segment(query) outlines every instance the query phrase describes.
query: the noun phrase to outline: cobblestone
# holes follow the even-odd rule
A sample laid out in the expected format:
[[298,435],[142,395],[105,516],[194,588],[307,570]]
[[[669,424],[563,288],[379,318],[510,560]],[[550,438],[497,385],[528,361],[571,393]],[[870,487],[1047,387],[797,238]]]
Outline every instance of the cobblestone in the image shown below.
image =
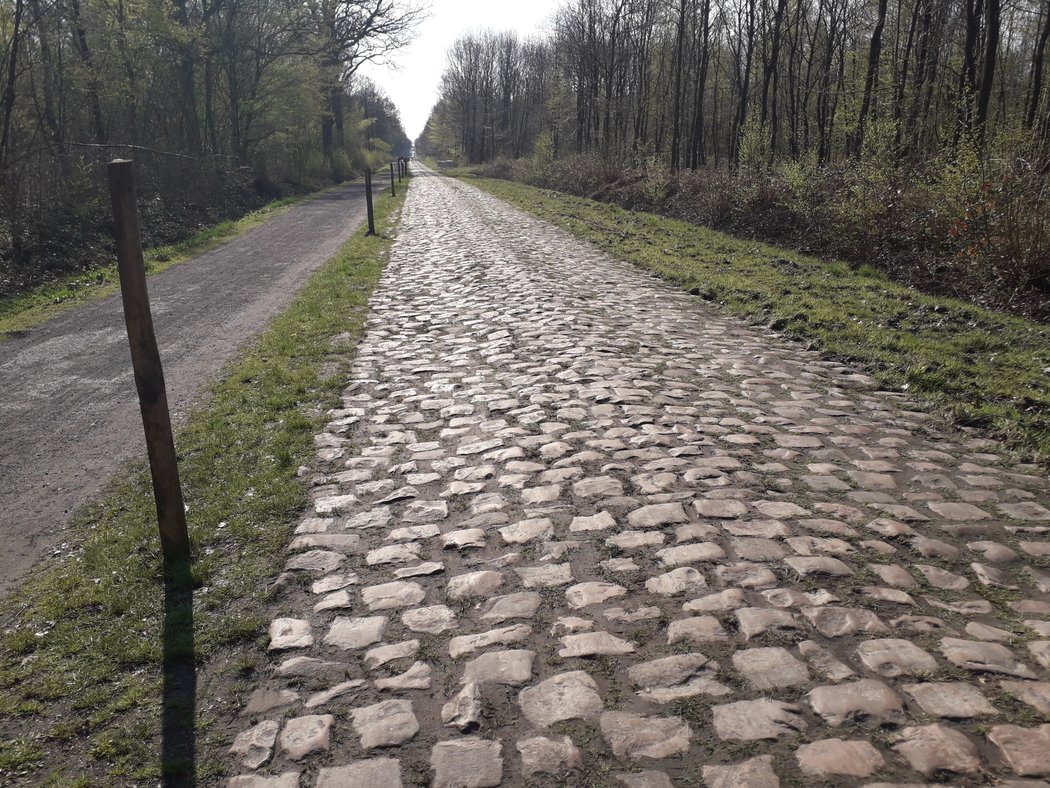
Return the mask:
[[686,786],[766,788],[824,780],[833,785],[1000,784],[1050,775],[1050,600],[1048,483],[1034,466],[1012,463],[994,442],[940,423],[901,395],[876,390],[866,375],[716,313],[710,306],[462,184],[422,173],[413,182],[394,249],[342,398],[318,440],[311,499],[289,548],[288,574],[276,586],[265,671],[229,739],[231,786]]

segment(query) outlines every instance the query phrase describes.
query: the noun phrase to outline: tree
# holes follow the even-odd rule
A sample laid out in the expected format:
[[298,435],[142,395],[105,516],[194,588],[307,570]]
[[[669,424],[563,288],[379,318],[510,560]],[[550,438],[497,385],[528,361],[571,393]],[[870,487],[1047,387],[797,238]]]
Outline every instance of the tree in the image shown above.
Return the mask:
[[[565,0],[554,14],[551,34],[526,48],[517,40],[482,30],[451,46],[431,129],[469,162],[529,154],[536,139],[560,141],[559,153],[600,154],[608,163],[632,166],[654,159],[671,170],[739,162],[742,143],[748,145],[748,157],[775,167],[784,159],[814,156],[823,164],[844,164],[862,155],[874,127],[901,160],[922,160],[970,132],[993,138],[1003,127],[1019,125],[1050,138],[1050,114],[1047,110],[1046,52],[1050,36],[1050,7],[1045,0],[1021,0],[1005,9],[999,0],[873,0],[632,0]],[[521,77],[538,62],[545,92],[525,91]]]
[[102,262],[106,246],[95,238],[106,223],[103,161],[130,150],[138,161],[147,240],[168,241],[284,190],[317,187],[364,165],[364,149],[380,140],[389,145],[405,138],[391,103],[371,97],[366,103],[384,105],[365,122],[353,91],[369,89],[354,78],[361,63],[385,58],[407,43],[423,12],[413,0],[115,0],[0,0],[0,205],[0,293],[23,286],[56,272]]

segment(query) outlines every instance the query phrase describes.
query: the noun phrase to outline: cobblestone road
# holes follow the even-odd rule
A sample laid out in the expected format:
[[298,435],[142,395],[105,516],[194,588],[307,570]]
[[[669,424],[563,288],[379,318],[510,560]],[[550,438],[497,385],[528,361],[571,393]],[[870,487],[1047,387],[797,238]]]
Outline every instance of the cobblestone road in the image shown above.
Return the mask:
[[232,786],[626,786],[632,788],[887,784],[1044,785],[1050,761],[1050,559],[1048,486],[1035,467],[1008,465],[993,442],[953,433],[899,397],[874,391],[865,376],[714,313],[707,305],[462,183],[424,175],[414,180],[396,247],[343,401],[318,443],[314,508],[298,528],[270,632],[273,673],[252,695],[230,757],[237,764]]

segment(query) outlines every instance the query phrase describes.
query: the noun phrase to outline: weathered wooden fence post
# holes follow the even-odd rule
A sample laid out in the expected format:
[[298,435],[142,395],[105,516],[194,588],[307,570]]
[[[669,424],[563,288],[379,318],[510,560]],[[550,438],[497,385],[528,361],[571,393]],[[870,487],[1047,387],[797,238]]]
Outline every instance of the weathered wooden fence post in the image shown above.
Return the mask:
[[374,221],[374,214],[372,194],[372,173],[370,169],[366,168],[365,173],[365,186],[368,230],[366,235],[376,235]]
[[390,171],[391,185],[391,195],[396,197],[396,184],[394,174],[394,164],[392,160],[389,164]]
[[114,216],[119,275],[125,320],[151,471],[162,551],[166,562],[189,563],[190,546],[161,360],[156,341],[148,296],[136,201],[136,194],[132,160],[114,160],[108,166],[108,180]]

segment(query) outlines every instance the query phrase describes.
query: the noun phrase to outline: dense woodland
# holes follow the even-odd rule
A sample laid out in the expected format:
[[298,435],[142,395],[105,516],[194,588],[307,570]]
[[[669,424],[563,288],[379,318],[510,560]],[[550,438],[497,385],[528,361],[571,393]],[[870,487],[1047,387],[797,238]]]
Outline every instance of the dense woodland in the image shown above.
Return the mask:
[[318,187],[360,172],[370,159],[387,160],[391,146],[406,139],[396,108],[374,85],[356,75],[362,63],[387,58],[407,43],[423,11],[411,0],[0,0],[0,294],[17,290],[50,276],[99,264],[109,257],[104,163],[113,158],[134,158],[137,165],[146,240],[164,243],[276,196]]
[[470,163],[497,162],[487,171],[603,198],[882,267],[925,287],[1045,317],[1050,289],[1050,227],[1046,199],[1050,129],[1050,81],[1046,72],[1050,9],[1045,0],[570,0],[554,14],[547,34],[529,40],[496,31],[469,35],[451,46],[437,104],[416,149]]

